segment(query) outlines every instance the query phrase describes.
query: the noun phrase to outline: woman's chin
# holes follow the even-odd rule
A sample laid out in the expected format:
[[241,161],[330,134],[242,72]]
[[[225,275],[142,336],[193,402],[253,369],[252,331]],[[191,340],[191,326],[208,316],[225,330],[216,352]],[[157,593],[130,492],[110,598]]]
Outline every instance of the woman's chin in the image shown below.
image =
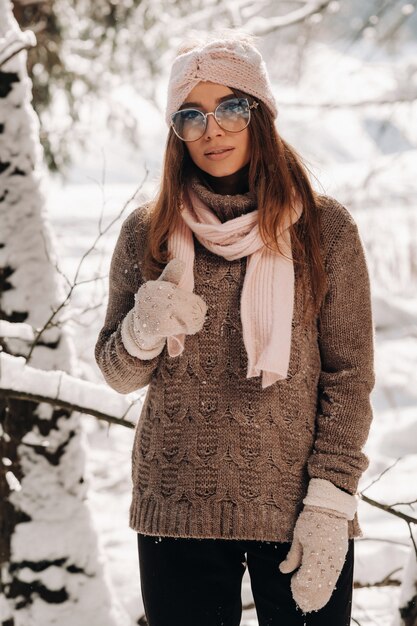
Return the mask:
[[212,176],[217,177],[224,177],[235,173],[244,166],[238,164],[234,166],[230,164],[226,165],[220,164],[210,164],[208,167],[205,163],[204,167],[200,165],[200,168],[204,170],[204,171]]

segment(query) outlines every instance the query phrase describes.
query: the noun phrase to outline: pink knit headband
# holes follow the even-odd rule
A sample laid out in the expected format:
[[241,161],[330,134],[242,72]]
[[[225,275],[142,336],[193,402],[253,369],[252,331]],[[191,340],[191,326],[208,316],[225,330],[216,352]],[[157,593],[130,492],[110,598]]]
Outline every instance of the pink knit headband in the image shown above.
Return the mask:
[[195,85],[202,81],[210,81],[243,91],[264,102],[268,106],[275,119],[277,115],[277,109],[265,63],[259,51],[251,43],[230,39],[219,39],[202,46],[191,50],[176,57],[172,67],[169,81],[166,111],[166,121],[169,127],[171,123],[171,115],[178,109]]

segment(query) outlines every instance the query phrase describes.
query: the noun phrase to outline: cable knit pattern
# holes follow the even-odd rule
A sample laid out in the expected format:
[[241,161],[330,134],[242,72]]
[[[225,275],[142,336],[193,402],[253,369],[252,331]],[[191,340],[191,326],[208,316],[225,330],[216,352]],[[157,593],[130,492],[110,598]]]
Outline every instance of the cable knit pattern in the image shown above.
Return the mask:
[[[295,265],[295,286],[291,352],[288,377],[262,390],[260,377],[246,378],[247,358],[242,336],[239,306],[247,256],[231,262],[206,250],[195,238],[195,291],[207,304],[207,317],[201,332],[186,337],[185,348],[180,357],[169,357],[166,347],[154,359],[142,360],[126,352],[119,329],[124,318],[134,306],[134,294],[147,277],[140,271],[148,218],[146,205],[134,210],[123,223],[111,262],[108,309],[95,349],[96,359],[107,383],[122,394],[149,385],[133,442],[132,465],[133,492],[130,513],[130,527],[147,535],[290,541],[310,478],[323,478],[354,495],[358,482],[369,462],[362,450],[367,438],[372,417],[370,394],[374,384],[373,351],[374,344],[369,281],[365,255],[356,225],[348,210],[330,197],[320,196],[322,243],[330,286],[318,318],[304,326],[302,319],[303,302],[312,293],[301,286],[300,269]],[[225,220],[254,208],[254,198],[248,194],[232,196],[217,195],[194,181],[193,187]],[[348,523],[349,537],[362,536],[356,513]]]

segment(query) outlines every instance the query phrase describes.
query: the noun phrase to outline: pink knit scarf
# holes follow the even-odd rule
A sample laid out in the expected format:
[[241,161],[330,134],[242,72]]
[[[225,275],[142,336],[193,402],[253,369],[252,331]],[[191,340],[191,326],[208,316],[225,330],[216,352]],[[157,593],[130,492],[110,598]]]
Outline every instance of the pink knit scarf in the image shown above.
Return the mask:
[[[294,273],[289,225],[297,221],[302,213],[301,203],[296,204],[294,217],[288,217],[279,237],[280,248],[285,256],[269,250],[263,243],[258,226],[258,209],[222,223],[215,213],[198,197],[192,189],[188,188],[189,200],[185,195],[182,205],[182,221],[169,238],[168,249],[171,258],[180,258],[187,264],[178,286],[192,292],[194,288],[194,245],[192,233],[208,250],[229,260],[249,256],[241,296],[241,317],[244,343],[248,358],[247,378],[262,375],[262,389],[281,379],[286,378],[290,359],[292,322],[294,301]],[[168,354],[172,357],[178,356],[184,349],[185,334],[167,337]]]

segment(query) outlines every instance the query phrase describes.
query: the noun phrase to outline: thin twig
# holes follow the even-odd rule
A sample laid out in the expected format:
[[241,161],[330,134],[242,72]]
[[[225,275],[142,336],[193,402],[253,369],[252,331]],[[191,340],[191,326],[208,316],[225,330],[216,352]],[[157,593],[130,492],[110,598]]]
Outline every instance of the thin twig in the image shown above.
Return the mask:
[[414,549],[417,559],[417,548],[414,537],[412,532],[411,525],[412,524],[408,523],[409,532],[410,534],[411,540],[413,544]]
[[87,281],[78,281],[78,277],[84,262],[88,255],[95,249],[98,242],[121,217],[129,204],[133,201],[139,191],[142,187],[148,174],[147,168],[145,172],[145,177],[133,194],[126,202],[117,216],[112,219],[109,223],[103,230],[99,229],[99,233],[91,246],[82,256],[76,270],[74,279],[70,286],[69,290],[62,302],[57,307],[53,309],[51,314],[46,322],[38,331],[30,347],[26,360],[29,364],[33,352],[44,332],[53,325],[54,319],[62,309],[66,306],[70,299],[75,288]]
[[378,508],[384,511],[402,519],[410,524],[417,524],[417,518],[412,517],[404,513],[394,510],[390,505],[381,503],[370,498],[366,496],[359,492],[359,497],[369,504]]
[[392,464],[383,470],[379,476],[375,479],[367,486],[363,489],[361,491],[361,495],[373,485],[381,479],[383,475],[393,468],[403,457],[398,457]]
[[417,499],[416,499],[409,502],[400,502],[392,503],[391,506],[410,506],[417,503]]

